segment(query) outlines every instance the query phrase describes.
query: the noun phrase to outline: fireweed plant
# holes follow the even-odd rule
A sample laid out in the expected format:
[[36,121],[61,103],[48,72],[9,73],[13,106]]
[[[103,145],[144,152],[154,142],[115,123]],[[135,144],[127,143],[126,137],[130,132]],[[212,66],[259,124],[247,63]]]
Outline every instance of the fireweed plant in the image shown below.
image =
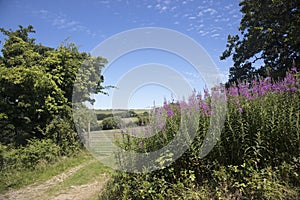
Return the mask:
[[[172,154],[164,154],[154,162],[162,165],[162,169],[147,173],[133,173],[117,172],[106,186],[106,190],[101,194],[100,199],[205,199],[230,199],[234,198],[253,199],[300,199],[300,129],[299,125],[300,119],[300,77],[296,69],[292,69],[282,81],[275,82],[269,78],[260,78],[247,83],[242,82],[227,89],[221,88],[227,93],[226,97],[227,105],[226,117],[220,138],[215,146],[207,156],[201,159],[199,157],[199,151],[204,138],[209,127],[213,109],[212,95],[218,95],[213,90],[210,94],[206,88],[203,95],[195,91],[187,100],[167,102],[162,107],[154,109],[150,118],[150,124],[145,128],[146,134],[152,137],[144,138],[135,138],[124,135],[118,143],[124,150],[132,150],[145,153],[157,150],[168,144],[178,132],[182,124],[189,126],[189,120],[182,122],[180,115],[190,113],[190,117],[196,112],[200,112],[200,116],[196,135],[192,141],[188,141],[189,147],[179,159],[172,160]],[[134,158],[118,161],[118,164],[128,167],[134,167],[136,163]],[[173,160],[168,166],[164,164]],[[192,139],[187,136],[186,140]]]

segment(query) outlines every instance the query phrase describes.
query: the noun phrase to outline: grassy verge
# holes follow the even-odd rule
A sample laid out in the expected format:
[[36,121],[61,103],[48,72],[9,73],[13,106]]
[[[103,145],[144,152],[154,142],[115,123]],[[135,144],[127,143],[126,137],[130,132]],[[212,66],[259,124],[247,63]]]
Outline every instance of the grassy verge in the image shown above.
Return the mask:
[[24,169],[20,170],[16,169],[8,171],[1,171],[0,178],[0,193],[5,193],[9,189],[17,189],[33,183],[38,184],[47,180],[54,176],[59,174],[80,164],[88,161],[93,159],[92,156],[85,151],[81,151],[73,156],[68,158],[64,157],[59,161],[54,164],[45,166],[41,166],[35,170],[26,170]]

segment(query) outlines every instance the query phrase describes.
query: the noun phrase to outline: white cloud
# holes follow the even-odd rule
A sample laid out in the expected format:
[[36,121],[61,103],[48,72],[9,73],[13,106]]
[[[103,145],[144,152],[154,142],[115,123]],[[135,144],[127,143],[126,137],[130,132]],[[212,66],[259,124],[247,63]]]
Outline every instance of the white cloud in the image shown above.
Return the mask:
[[177,8],[178,7],[174,6],[169,10],[173,11],[177,9]]
[[229,4],[229,5],[224,6],[224,10],[230,10],[233,6],[233,4]]
[[213,15],[217,13],[217,11],[216,10],[211,8],[208,8],[204,10],[203,13],[210,13],[208,14]]
[[102,0],[100,1],[99,2],[99,3],[103,4],[107,4],[111,3],[107,0]]
[[168,8],[168,7],[159,3],[155,5],[155,8],[161,12],[159,13],[166,12]]
[[214,34],[210,36],[213,38],[216,38],[220,36],[220,34],[216,33],[218,34]]
[[235,14],[237,14],[239,11],[236,9],[232,9],[229,13],[230,15]]
[[200,30],[199,33],[201,36],[205,36],[211,32],[208,31]]
[[[221,38],[223,29],[219,27],[216,27],[216,24],[228,25],[230,28],[236,25],[235,18],[240,18],[237,7],[232,3],[225,3],[218,2],[211,0],[196,0],[198,1],[190,0],[154,0],[151,8],[152,8],[161,13],[163,13],[173,19],[173,25],[179,25],[184,26],[185,30],[189,32],[193,32],[199,34],[200,36],[218,39]],[[150,1],[144,0],[145,4],[144,3],[145,7],[149,6]]]
[[221,21],[226,22],[230,21],[230,18],[222,18]]
[[50,24],[58,29],[66,29],[71,32],[78,31],[84,32],[89,35],[93,36],[97,35],[94,33],[89,29],[85,26],[80,23],[80,22],[73,20],[69,19],[63,14],[59,14],[50,12],[50,11],[43,9],[42,10],[34,11],[32,11],[33,14],[38,16],[42,19],[52,23]]
[[50,12],[47,10],[42,9],[38,11],[36,12],[42,15],[46,15]]
[[170,4],[171,2],[171,0],[164,0],[163,3],[166,4]]
[[184,74],[191,77],[196,79],[200,79],[201,77],[199,74],[186,71],[185,73],[184,71]]
[[185,14],[181,17],[185,18],[189,17],[191,14]]

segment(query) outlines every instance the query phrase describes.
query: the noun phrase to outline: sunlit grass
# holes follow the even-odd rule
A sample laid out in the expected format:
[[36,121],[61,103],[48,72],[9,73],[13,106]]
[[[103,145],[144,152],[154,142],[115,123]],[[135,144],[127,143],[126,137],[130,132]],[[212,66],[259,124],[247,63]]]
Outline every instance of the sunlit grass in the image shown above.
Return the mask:
[[38,184],[47,180],[54,176],[59,174],[72,168],[78,165],[93,159],[93,158],[88,152],[84,151],[78,151],[74,156],[70,157],[64,157],[54,164],[51,165],[41,166],[34,170],[24,169],[21,170],[15,169],[8,171],[2,171],[0,175],[0,193],[5,193],[9,189],[17,189],[25,186],[31,184]]

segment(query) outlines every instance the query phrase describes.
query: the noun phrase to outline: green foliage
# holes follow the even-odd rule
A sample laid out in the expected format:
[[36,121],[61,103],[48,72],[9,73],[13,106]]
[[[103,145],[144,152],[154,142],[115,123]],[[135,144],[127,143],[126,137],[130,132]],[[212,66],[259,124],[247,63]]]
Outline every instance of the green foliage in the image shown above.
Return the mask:
[[148,124],[149,124],[149,116],[145,115],[140,115],[138,116],[138,120],[137,124],[140,126],[144,126]]
[[[35,39],[30,37],[30,34],[35,32],[31,24],[28,27],[19,26],[19,30],[6,30],[2,28],[0,30],[5,37],[5,41],[1,50],[0,63],[0,136],[1,151],[2,153],[4,146],[10,147],[14,153],[7,154],[3,157],[1,152],[1,163],[4,165],[24,162],[25,167],[33,168],[39,161],[44,162],[41,157],[45,157],[46,163],[51,162],[58,155],[70,155],[80,147],[78,137],[74,125],[72,113],[72,100],[74,100],[74,107],[80,107],[85,112],[79,113],[91,118],[90,114],[86,114],[87,109],[82,102],[95,102],[89,95],[99,93],[105,93],[103,83],[104,79],[101,74],[101,70],[107,62],[103,57],[93,57],[89,54],[84,52],[80,52],[75,44],[71,43],[54,48],[52,48],[35,43]],[[90,121],[92,131],[98,127],[96,120]],[[3,162],[8,155],[10,160],[14,160],[14,162]],[[77,95],[72,98],[73,88]],[[78,123],[83,123],[86,129],[87,122],[83,121]],[[44,152],[48,147],[49,155]],[[41,148],[44,144],[45,149]],[[53,158],[50,158],[53,152]]]
[[2,165],[1,166],[2,170],[15,169],[33,169],[40,166],[55,162],[59,158],[61,150],[59,146],[49,139],[41,140],[37,139],[29,140],[26,146],[17,148],[17,149],[6,147],[8,146],[1,145],[1,161]]
[[[9,143],[24,144],[25,140],[34,137],[41,137],[43,127],[45,127],[47,122],[46,119],[51,119],[52,116],[57,115],[64,112],[64,107],[67,102],[62,93],[62,92],[51,79],[47,73],[46,75],[40,67],[35,67],[27,68],[22,66],[11,68],[7,68],[2,66],[0,70],[0,81],[2,98],[3,98],[1,102],[3,106],[0,110],[1,113],[5,113],[7,119],[1,120],[1,125],[10,138],[1,138],[1,143]],[[10,124],[11,129],[7,128]],[[4,139],[9,139],[8,141],[4,141]]]
[[128,113],[129,113],[129,117],[137,117],[138,116],[136,112],[132,110],[129,110]]
[[98,113],[96,114],[97,120],[102,120],[109,117],[113,117],[113,114],[111,113],[106,113],[108,114],[104,113]]
[[78,137],[72,126],[72,124],[68,119],[54,118],[47,126],[45,131],[45,135],[50,138],[56,144],[60,146],[62,155],[69,155],[78,150],[79,150],[80,145],[78,139]]
[[[300,13],[300,3],[296,0],[267,0],[263,1],[257,0],[244,0],[240,2],[241,10],[243,16],[239,26],[240,35],[228,36],[228,43],[226,47],[227,49],[222,54],[221,59],[225,59],[232,56],[234,66],[230,68],[230,72],[229,83],[236,83],[237,81],[250,80],[259,75],[264,77],[269,76],[275,79],[284,77],[286,72],[292,67],[297,67],[299,70],[300,62],[300,48],[299,44],[300,40],[299,34],[300,30],[300,21],[299,17]],[[255,63],[259,60],[258,64]]]
[[[86,162],[92,159],[91,155],[84,151],[79,151],[71,156],[67,157],[60,157],[56,159],[58,159],[55,163],[51,163],[39,162],[39,165],[33,169],[23,168],[25,167],[19,168],[14,168],[15,166],[6,166],[6,169],[2,168],[0,172],[0,193],[3,193],[10,189],[18,189],[27,185],[32,184],[38,184],[50,179],[50,178],[81,164]],[[8,150],[6,147],[5,155],[7,156],[13,154],[8,151],[15,151],[12,149]]]
[[122,122],[121,118],[119,117],[107,117],[109,118],[105,118],[102,122],[102,129],[105,130],[117,129],[121,127],[120,126]]
[[[34,32],[32,25],[25,28],[21,26],[17,31],[1,29],[1,32],[7,37],[3,46],[0,67],[0,115],[1,119],[0,123],[1,133],[0,142],[3,144],[25,145],[27,139],[35,138],[51,138],[60,145],[64,145],[63,150],[66,150],[66,146],[74,143],[74,128],[72,124],[71,106],[73,87],[78,93],[75,100],[80,103],[87,101],[93,102],[94,100],[90,98],[90,93],[104,93],[102,84],[104,80],[101,71],[107,61],[101,57],[93,57],[86,53],[79,52],[77,46],[71,43],[66,46],[62,45],[55,49],[34,43],[35,39],[29,37],[29,34]],[[68,139],[68,143],[61,142]]]
[[[299,125],[300,96],[298,92],[273,93],[271,92],[255,99],[250,99],[240,96],[229,96],[225,123],[220,139],[212,151],[204,159],[199,159],[199,150],[210,123],[210,117],[204,115],[200,117],[197,135],[188,149],[183,155],[168,166],[164,166],[172,158],[172,154],[163,153],[155,162],[163,165],[162,169],[147,173],[132,174],[123,172],[117,172],[113,175],[113,179],[108,183],[100,199],[275,199],[299,199],[300,152]],[[174,105],[172,115],[167,116],[166,125],[157,134],[147,139],[124,136],[119,145],[124,149],[139,152],[150,152],[161,148],[170,142],[178,131],[181,122],[180,114]],[[133,162],[139,162],[132,158],[125,158],[121,164],[126,167],[135,166]],[[186,121],[188,128],[191,120]]]

